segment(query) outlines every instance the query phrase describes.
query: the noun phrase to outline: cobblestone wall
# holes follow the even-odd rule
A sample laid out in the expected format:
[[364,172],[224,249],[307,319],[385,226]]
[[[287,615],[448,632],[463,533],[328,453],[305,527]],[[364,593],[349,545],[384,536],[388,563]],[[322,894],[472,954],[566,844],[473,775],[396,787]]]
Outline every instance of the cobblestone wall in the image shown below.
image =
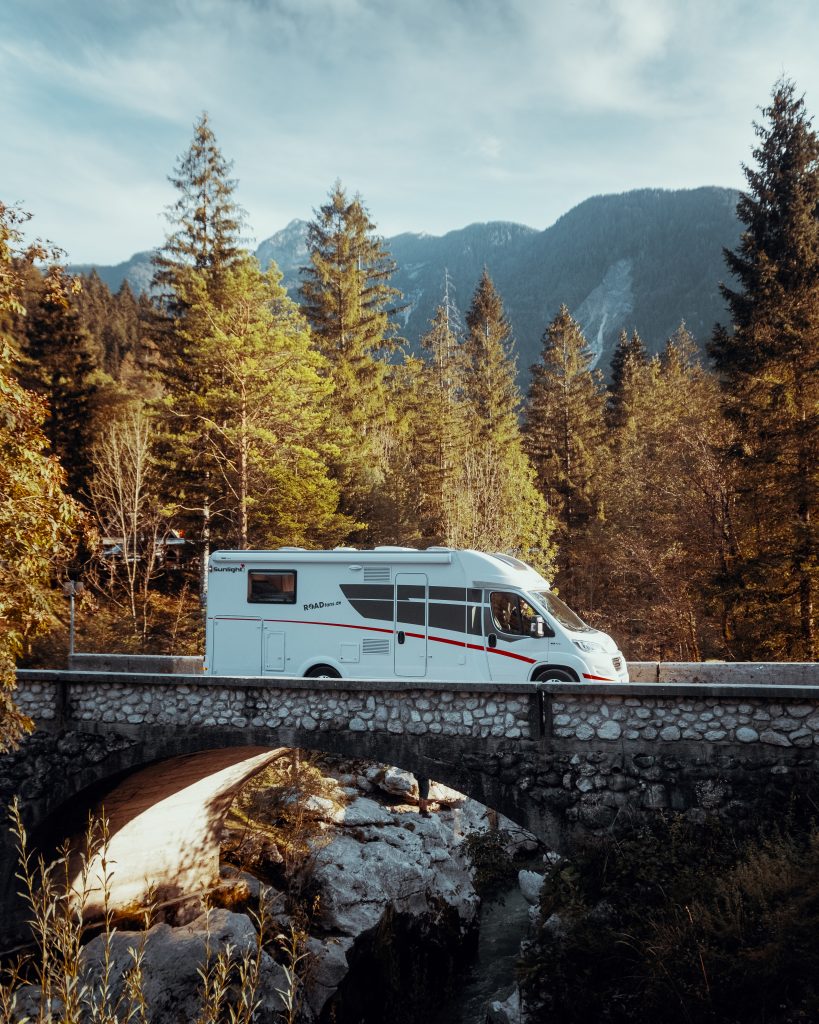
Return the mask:
[[87,722],[129,726],[186,725],[194,727],[287,728],[315,731],[383,732],[394,734],[521,738],[530,737],[530,694],[513,692],[519,687],[488,694],[445,689],[404,688],[399,691],[347,690],[330,681],[292,688],[258,682],[233,685],[227,679],[212,683],[159,680],[148,677],[142,684],[113,681],[71,681],[69,691],[63,692],[64,682],[22,678],[15,698],[23,711],[42,724],[63,717],[79,724]]
[[[0,805],[19,794],[31,826],[57,814],[60,819],[73,797],[145,765],[196,752],[246,746],[263,751],[283,744],[397,765],[461,790],[538,834],[551,849],[569,850],[576,836],[606,830],[668,808],[698,821],[710,813],[737,824],[786,813],[797,791],[812,801],[819,785],[819,685],[585,684],[400,683],[395,681],[212,679],[206,677],[33,671],[20,673],[16,700],[40,727],[16,754],[0,757]],[[0,837],[0,919],[12,897],[15,853],[9,839]]]
[[760,744],[775,747],[809,747],[819,744],[819,701],[780,701],[775,700],[716,698],[695,699],[610,696],[605,698],[586,696],[566,699],[554,699],[552,704],[554,736],[586,742],[594,740],[626,740],[660,744],[685,740],[703,740],[710,743]]
[[455,684],[428,683],[418,687],[408,683],[294,680],[221,679],[215,682],[196,676],[131,675],[126,683],[120,674],[21,673],[16,698],[21,708],[43,726],[65,721],[111,726],[157,726],[289,728],[312,732],[384,733],[398,735],[573,741],[591,746],[627,741],[652,748],[682,741],[784,748],[819,747],[819,687],[681,685],[676,687],[641,684],[615,687],[559,685]]

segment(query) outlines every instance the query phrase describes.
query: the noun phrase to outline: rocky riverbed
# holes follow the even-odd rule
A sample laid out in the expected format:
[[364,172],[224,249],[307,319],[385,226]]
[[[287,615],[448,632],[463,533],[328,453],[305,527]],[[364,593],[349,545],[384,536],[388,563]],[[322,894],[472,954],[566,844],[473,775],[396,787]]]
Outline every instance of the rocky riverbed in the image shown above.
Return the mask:
[[[323,761],[312,771],[313,792],[292,797],[289,848],[278,831],[252,831],[240,807],[225,833],[222,883],[210,897],[210,910],[192,902],[163,910],[164,919],[144,933],[124,927],[108,939],[100,934],[82,952],[83,973],[88,984],[107,984],[112,1000],[128,1000],[128,981],[138,960],[145,1019],[153,1024],[186,1024],[199,1018],[203,1000],[203,968],[213,997],[220,983],[222,1000],[258,1005],[259,1019],[297,1021],[301,1024],[369,1024],[389,1019],[395,1024],[425,1019],[448,991],[475,948],[480,903],[464,838],[494,826],[484,807],[447,788],[432,783],[429,816],[420,813],[416,780],[409,773],[379,765]],[[532,838],[503,820],[512,834],[509,853],[535,848]],[[262,807],[272,790],[259,785],[247,806]],[[37,1006],[39,992],[30,988],[19,1006],[29,1012]],[[298,839],[310,854],[293,857],[292,850]],[[260,911],[263,917],[263,942],[259,936]],[[294,820],[303,833],[292,834]]]

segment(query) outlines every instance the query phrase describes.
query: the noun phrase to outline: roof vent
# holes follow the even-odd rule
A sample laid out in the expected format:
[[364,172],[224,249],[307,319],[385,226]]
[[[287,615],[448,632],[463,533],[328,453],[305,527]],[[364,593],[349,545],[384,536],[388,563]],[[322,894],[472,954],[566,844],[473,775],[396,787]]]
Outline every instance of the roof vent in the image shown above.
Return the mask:
[[526,571],[531,571],[531,567],[522,561],[512,556],[497,552],[493,553],[493,557],[510,566],[516,569]]

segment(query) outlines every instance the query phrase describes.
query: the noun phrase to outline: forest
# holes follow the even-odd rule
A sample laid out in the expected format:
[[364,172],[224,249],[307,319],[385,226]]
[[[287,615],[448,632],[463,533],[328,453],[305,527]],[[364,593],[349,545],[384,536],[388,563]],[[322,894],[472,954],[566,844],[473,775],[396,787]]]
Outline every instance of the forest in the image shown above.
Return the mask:
[[669,339],[645,339],[624,323],[608,383],[594,370],[583,333],[565,304],[544,331],[526,395],[516,386],[515,348],[501,295],[485,267],[462,321],[443,278],[438,306],[416,353],[398,334],[403,298],[392,282],[396,267],[362,198],[336,182],[308,226],[308,254],[297,296],[287,294],[275,265],[264,271],[245,246],[246,225],[231,168],[204,113],[169,177],[175,191],[164,245],[155,255],[152,294],[112,293],[96,274],[70,275],[51,243],[29,240],[30,211],[0,201],[0,735],[9,745],[27,725],[13,705],[14,665],[63,663],[67,647],[65,581],[84,584],[76,615],[80,649],[199,652],[207,554],[219,547],[446,545],[512,553],[537,567],[581,617],[613,634],[629,659],[813,660],[816,654],[817,454],[819,450],[819,138],[793,82],[780,80],[754,129],[756,141],[737,212],[744,229],[737,249],[724,252],[732,286],[721,287],[730,318],[706,339],[693,339],[683,322]]

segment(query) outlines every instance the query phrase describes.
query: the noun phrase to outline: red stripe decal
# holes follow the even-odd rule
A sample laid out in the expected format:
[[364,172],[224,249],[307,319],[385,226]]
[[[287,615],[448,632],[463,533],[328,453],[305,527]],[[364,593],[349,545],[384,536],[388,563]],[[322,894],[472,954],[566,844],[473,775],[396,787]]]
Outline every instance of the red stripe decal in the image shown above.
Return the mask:
[[537,659],[530,658],[510,652],[500,650],[496,648],[484,648],[489,653],[499,655],[521,661],[530,664],[534,664]]
[[[466,643],[446,638],[429,635],[427,640],[465,648],[470,650],[483,651],[521,661],[533,665],[537,660],[510,652],[475,644]],[[277,619],[266,619],[262,621],[267,622],[315,626],[330,626],[340,628],[368,631],[394,635],[396,631],[388,628],[339,623],[301,620]],[[404,630],[407,637],[425,640],[424,635]]]
[[617,681],[608,677],[604,677],[596,675],[584,673],[582,678],[598,681],[608,681],[615,682]]
[[451,645],[459,647],[465,647],[469,646],[463,642],[441,637],[430,636],[430,640],[440,643]]
[[353,629],[383,633],[392,635],[394,631],[390,629],[378,627],[373,627],[340,623],[299,620],[265,619],[262,621],[269,622],[295,624],[313,626],[331,626],[340,628]]

